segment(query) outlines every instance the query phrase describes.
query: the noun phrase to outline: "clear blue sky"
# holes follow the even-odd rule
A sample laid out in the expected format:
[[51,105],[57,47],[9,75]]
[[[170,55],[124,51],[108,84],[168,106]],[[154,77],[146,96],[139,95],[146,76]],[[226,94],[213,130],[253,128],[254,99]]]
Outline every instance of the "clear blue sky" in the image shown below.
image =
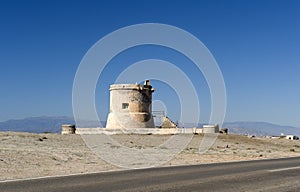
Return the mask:
[[[0,99],[0,121],[15,118],[20,118],[45,115],[49,116],[72,115],[72,90],[73,80],[78,66],[82,58],[91,46],[105,35],[122,27],[134,24],[151,22],[168,24],[176,26],[190,32],[203,42],[215,57],[222,71],[226,85],[227,93],[227,112],[225,121],[263,121],[300,127],[300,36],[300,2],[296,0],[254,0],[244,1],[240,0],[208,1],[82,1],[26,1],[2,0],[0,4]],[[134,50],[120,56],[119,61],[130,62],[133,54],[136,58],[131,61],[148,58],[151,49],[151,57],[155,56],[162,59],[175,58],[166,56],[158,49],[146,47],[140,49],[140,58],[136,57]],[[106,92],[96,91],[100,99],[108,102],[108,86],[116,76],[116,72],[104,77],[99,86],[105,88]],[[209,107],[205,104],[209,95],[204,88],[202,101],[204,108],[202,116],[209,116]],[[98,108],[99,114],[106,114],[109,106],[105,104]],[[171,116],[176,119],[176,107],[168,109]],[[115,71],[119,71],[116,57],[114,67]],[[169,100],[161,94],[161,100]],[[199,86],[206,84],[200,81]],[[178,61],[184,62],[184,58]],[[160,97],[158,94],[153,96]]]

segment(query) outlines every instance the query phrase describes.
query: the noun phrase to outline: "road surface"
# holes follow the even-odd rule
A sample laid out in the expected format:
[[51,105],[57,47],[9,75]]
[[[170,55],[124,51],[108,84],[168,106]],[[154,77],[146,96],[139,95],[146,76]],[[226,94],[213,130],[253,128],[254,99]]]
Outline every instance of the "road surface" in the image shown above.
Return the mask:
[[144,192],[153,191],[224,191],[232,192],[249,191],[270,191],[274,192],[279,191],[300,191],[300,157],[292,158],[270,160],[264,160],[241,162],[212,164],[187,166],[169,167],[145,169],[120,171],[58,177],[45,178],[26,180],[0,182],[0,192],[6,192],[73,192],[126,191],[140,191]]

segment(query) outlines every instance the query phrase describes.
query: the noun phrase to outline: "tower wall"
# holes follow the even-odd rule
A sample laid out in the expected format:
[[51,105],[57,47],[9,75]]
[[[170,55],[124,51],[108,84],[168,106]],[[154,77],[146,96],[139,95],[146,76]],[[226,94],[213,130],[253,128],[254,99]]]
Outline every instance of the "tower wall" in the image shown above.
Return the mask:
[[144,85],[136,84],[114,84],[110,86],[110,112],[108,116],[106,128],[153,128],[155,127],[153,118],[151,113],[152,111],[152,93],[154,90],[150,84],[150,80],[146,80]]

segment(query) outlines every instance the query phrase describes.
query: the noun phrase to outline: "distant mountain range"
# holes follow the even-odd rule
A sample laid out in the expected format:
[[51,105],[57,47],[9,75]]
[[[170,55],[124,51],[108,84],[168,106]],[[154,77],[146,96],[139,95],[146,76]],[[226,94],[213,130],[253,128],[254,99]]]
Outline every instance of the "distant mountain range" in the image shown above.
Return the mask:
[[[55,117],[43,116],[40,117],[31,117],[23,119],[7,120],[9,121],[0,122],[0,131],[7,131],[26,132],[41,133],[45,132],[58,133],[61,131],[61,124],[75,124],[73,117],[62,116]],[[223,128],[224,127],[228,128],[230,133],[241,134],[247,134],[259,136],[270,135],[279,135],[282,133],[286,135],[290,134],[300,136],[300,128],[289,126],[285,126],[264,122],[252,122],[240,121],[238,122],[227,122],[223,124]],[[106,122],[101,122],[103,126]],[[199,125],[200,128],[203,125]]]
[[279,135],[282,133],[285,135],[295,135],[300,136],[300,128],[290,126],[286,126],[280,125],[264,122],[252,122],[240,121],[238,122],[227,122],[223,124],[223,127],[229,128],[229,132],[231,133],[242,134],[246,134],[260,136],[264,136],[268,135],[270,136],[274,135]]
[[64,124],[75,124],[74,118],[70,117],[63,116],[53,117],[46,116],[42,116],[40,117],[31,117],[23,119],[15,119],[2,122],[0,122],[0,131],[7,131],[24,132],[41,133],[46,132],[57,133],[61,132],[61,125]]

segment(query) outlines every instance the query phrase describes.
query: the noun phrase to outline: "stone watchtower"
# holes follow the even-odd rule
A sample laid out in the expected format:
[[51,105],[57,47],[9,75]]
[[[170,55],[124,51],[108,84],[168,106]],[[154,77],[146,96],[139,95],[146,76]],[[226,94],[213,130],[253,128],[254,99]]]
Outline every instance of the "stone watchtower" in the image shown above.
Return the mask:
[[155,91],[150,84],[150,80],[145,80],[144,85],[138,84],[114,84],[110,86],[110,112],[108,116],[106,128],[153,128],[155,127],[153,118],[151,113],[152,111],[152,93]]

